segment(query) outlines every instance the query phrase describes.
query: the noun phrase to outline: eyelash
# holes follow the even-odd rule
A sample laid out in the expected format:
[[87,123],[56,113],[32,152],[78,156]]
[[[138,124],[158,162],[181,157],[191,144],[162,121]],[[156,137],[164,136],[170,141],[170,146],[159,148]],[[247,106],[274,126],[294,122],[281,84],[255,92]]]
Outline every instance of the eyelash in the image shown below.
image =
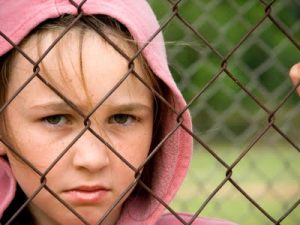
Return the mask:
[[[138,119],[136,116],[124,113],[118,113],[120,114],[115,114],[110,117],[109,116],[108,123],[111,124],[116,124],[126,126],[139,120]],[[69,116],[64,114],[58,114],[56,115],[52,115],[44,117],[41,120],[45,123],[51,126],[63,126],[69,123],[70,121]],[[54,121],[51,119],[59,119],[59,121]],[[63,117],[65,121],[61,122],[61,120]],[[62,123],[64,124],[61,124]]]
[[[62,126],[68,123],[69,121],[70,123],[68,116],[63,114],[58,114],[56,115],[52,115],[41,118],[43,119],[41,120],[51,126]],[[56,117],[56,120],[59,116],[60,120],[62,118],[66,119],[65,120],[63,124],[59,124],[61,120],[56,123],[51,123],[54,121],[50,122],[51,119],[55,119]]]
[[[136,116],[124,113],[118,113],[120,114],[115,114],[110,117],[108,121],[111,124],[115,124],[122,125],[124,126],[129,125],[134,122],[138,121],[137,117]],[[118,119],[125,119],[127,120],[123,122],[119,120],[120,121],[117,121]],[[129,118],[130,120],[128,123]],[[122,118],[123,117],[124,117],[126,118]],[[119,117],[121,116],[121,117],[121,118]]]

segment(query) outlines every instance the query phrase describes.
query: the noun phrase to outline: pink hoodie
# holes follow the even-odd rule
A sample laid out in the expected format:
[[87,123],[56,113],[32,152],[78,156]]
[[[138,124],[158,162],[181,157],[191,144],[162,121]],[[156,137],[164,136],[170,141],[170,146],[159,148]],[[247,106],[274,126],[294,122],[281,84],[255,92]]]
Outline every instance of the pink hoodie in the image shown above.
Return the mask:
[[[0,31],[6,35],[12,41],[17,44],[35,27],[42,22],[50,18],[56,18],[64,14],[77,14],[77,9],[67,0],[0,0]],[[160,158],[155,160],[153,188],[154,193],[161,198],[167,205],[172,199],[179,188],[187,172],[191,157],[192,147],[192,138],[181,126],[164,144],[161,150],[162,154],[155,156]],[[159,25],[151,8],[145,0],[87,0],[82,7],[83,12],[88,15],[97,14],[109,15],[117,20],[126,26],[139,46],[142,47],[159,28]],[[138,198],[132,199],[129,198],[125,204],[118,225],[172,225],[183,224],[176,218],[172,214],[162,215],[165,210],[164,206],[157,201],[147,201]],[[184,108],[186,104],[169,71],[163,38],[161,32],[147,46],[143,51],[144,56],[155,75],[159,77],[170,89],[174,99],[177,112],[181,112]],[[5,161],[0,159],[0,218],[6,208],[7,208],[14,196],[16,183],[14,179],[9,166]],[[164,124],[163,131],[164,136],[178,125],[176,121],[177,115],[170,112]],[[232,223],[212,219],[198,218],[192,224],[201,225],[231,225]],[[5,39],[0,36],[0,56],[12,49],[12,47]],[[189,113],[185,111],[182,116],[184,126],[191,131],[191,121]],[[185,214],[179,214],[181,218],[188,223],[192,216]]]

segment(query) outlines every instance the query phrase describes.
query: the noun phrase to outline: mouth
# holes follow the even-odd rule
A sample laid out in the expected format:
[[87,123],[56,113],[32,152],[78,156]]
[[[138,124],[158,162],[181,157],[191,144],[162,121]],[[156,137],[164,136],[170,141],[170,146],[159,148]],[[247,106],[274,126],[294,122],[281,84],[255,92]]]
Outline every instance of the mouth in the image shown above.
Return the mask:
[[63,194],[64,198],[69,202],[75,204],[94,204],[102,202],[107,198],[110,191],[108,188],[100,186],[80,186],[64,191]]

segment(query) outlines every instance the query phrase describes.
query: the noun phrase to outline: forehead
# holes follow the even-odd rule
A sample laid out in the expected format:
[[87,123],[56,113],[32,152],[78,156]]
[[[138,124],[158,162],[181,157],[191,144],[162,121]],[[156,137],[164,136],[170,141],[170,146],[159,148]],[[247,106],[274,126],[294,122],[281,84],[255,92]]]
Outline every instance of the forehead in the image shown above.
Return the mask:
[[[88,30],[83,33],[76,29],[71,29],[46,56],[40,63],[40,74],[66,96],[72,100],[86,100],[91,98],[95,101],[98,101],[104,96],[128,73],[128,61],[96,33]],[[22,47],[27,54],[35,61],[46,51],[55,39],[59,32],[55,31],[48,31],[38,35],[32,35]],[[15,89],[23,83],[32,74],[33,66],[25,58],[18,54],[14,59],[12,63],[11,77],[10,81],[11,85],[11,89]],[[128,91],[133,90],[138,93],[143,93],[148,95],[149,90],[131,74],[112,95],[124,95],[124,93],[118,93],[126,90]],[[112,39],[127,55],[132,56],[134,53],[134,48],[127,42],[120,38],[112,37]],[[135,71],[149,84],[149,80],[139,60],[135,60]]]

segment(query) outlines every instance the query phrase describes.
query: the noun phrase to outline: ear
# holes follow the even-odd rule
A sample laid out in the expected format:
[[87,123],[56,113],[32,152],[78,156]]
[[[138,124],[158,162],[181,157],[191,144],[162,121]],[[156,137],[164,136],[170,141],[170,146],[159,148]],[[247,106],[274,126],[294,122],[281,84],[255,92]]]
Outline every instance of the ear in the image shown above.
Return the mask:
[[[300,63],[298,63],[294,65],[290,70],[290,75],[291,79],[294,84],[294,85],[298,85],[300,82]],[[300,95],[300,86],[298,86],[297,90],[299,97]]]
[[7,148],[0,140],[0,156],[6,155],[7,149]]

